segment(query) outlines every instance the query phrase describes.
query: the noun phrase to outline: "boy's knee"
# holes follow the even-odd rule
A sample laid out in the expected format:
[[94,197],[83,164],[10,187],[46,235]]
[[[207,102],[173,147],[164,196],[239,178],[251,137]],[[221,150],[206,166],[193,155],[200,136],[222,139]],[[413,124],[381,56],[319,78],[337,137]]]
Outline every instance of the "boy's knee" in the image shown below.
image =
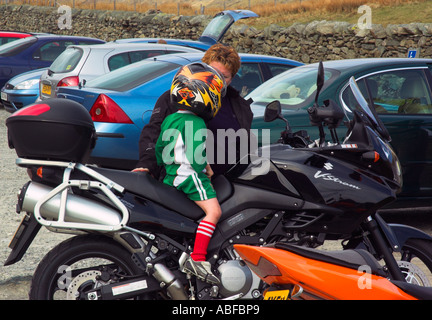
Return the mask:
[[215,218],[217,218],[219,220],[222,214],[221,208],[219,206],[218,208],[215,212]]
[[222,212],[219,206],[217,207],[215,207],[210,210],[206,212],[206,216],[214,223],[216,224],[219,220],[221,216]]

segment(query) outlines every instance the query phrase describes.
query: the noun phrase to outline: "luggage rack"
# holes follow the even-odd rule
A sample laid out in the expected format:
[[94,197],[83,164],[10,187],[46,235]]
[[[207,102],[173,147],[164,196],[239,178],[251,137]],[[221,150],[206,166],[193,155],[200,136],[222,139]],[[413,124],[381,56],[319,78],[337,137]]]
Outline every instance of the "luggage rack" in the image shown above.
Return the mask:
[[[90,168],[82,164],[78,163],[58,161],[40,160],[17,158],[16,163],[19,167],[42,166],[59,167],[65,169],[63,175],[63,182],[37,201],[34,210],[34,216],[41,225],[48,227],[63,229],[75,229],[105,231],[117,231],[126,227],[129,217],[129,212],[125,205],[120,201],[113,191],[114,190],[120,193],[124,193],[124,188],[118,184]],[[70,187],[76,187],[82,190],[97,189],[104,193],[116,208],[120,210],[122,218],[118,225],[106,225],[94,223],[71,222],[65,221],[66,207],[66,203]],[[57,220],[48,220],[42,217],[40,210],[42,205],[60,193],[60,204],[58,218]],[[73,170],[78,170],[83,172],[95,180],[70,180],[70,176]]]

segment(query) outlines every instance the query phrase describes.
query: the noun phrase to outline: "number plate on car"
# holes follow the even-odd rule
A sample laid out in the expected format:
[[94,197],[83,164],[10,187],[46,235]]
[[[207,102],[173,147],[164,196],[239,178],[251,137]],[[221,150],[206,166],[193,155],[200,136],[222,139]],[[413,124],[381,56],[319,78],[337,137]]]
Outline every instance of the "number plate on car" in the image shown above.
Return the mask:
[[49,85],[43,84],[42,87],[42,93],[47,95],[51,95],[51,86]]
[[0,96],[1,100],[8,101],[8,94],[4,92],[1,92],[1,98]]

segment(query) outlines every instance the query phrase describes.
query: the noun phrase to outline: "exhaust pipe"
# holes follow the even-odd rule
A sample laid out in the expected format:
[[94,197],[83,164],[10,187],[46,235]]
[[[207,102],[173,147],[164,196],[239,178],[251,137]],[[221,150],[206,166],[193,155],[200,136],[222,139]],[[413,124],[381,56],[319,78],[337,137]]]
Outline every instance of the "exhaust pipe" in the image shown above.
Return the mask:
[[153,266],[154,272],[153,277],[160,282],[165,283],[167,291],[171,296],[173,300],[188,300],[188,296],[185,292],[181,283],[178,279],[176,279],[173,273],[163,264],[158,263]]
[[[99,202],[95,201],[69,193],[67,197],[64,220],[65,222],[82,223],[86,223],[98,225],[115,226],[120,224],[122,220],[122,217],[119,212],[112,208]],[[31,182],[24,188],[23,188],[19,197],[21,203],[20,207],[21,211],[33,213],[37,202],[54,189],[48,186],[35,182]],[[42,205],[40,209],[40,214],[44,219],[58,221],[61,202],[61,194],[59,193]]]

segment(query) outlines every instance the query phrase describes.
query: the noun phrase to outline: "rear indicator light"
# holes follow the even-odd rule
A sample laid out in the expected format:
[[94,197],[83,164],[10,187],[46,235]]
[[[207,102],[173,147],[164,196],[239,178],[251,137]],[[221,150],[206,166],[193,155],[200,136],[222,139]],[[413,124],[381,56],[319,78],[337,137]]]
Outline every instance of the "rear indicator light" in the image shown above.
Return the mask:
[[43,167],[42,166],[38,168],[36,172],[39,177],[42,178],[43,178]]
[[109,97],[103,94],[100,94],[90,110],[90,114],[94,122],[122,123],[133,124],[132,120],[128,117],[124,111]]
[[57,87],[74,86],[78,86],[79,84],[79,77],[77,76],[70,76],[72,77],[67,77],[61,80],[57,85]]

